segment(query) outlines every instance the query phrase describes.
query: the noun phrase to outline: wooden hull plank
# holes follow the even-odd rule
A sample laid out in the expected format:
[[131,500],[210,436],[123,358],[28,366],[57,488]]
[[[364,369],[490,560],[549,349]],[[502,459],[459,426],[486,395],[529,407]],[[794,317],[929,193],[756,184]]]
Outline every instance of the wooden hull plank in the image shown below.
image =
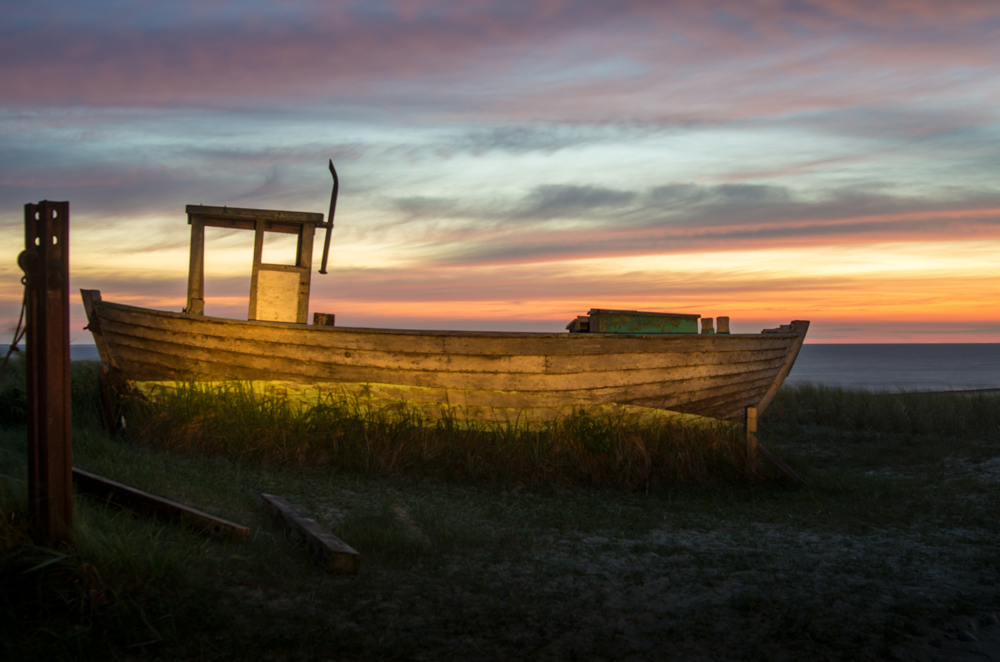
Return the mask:
[[[704,377],[720,376],[771,370],[776,374],[785,361],[783,356],[759,360],[724,364],[692,365],[673,368],[622,370],[568,374],[520,373],[490,373],[477,371],[393,369],[324,363],[305,359],[294,361],[279,357],[259,356],[219,350],[211,350],[160,341],[156,343],[157,351],[172,374],[166,375],[136,375],[141,379],[164,377],[196,379],[199,374],[212,374],[231,379],[287,379],[294,375],[306,381],[328,381],[398,383],[414,386],[482,390],[515,390],[524,392],[555,391],[620,387],[639,387],[650,384]],[[129,349],[142,353],[152,353],[147,343],[134,337],[119,336],[114,345],[124,357],[130,355]],[[204,367],[194,371],[186,368],[193,361]],[[215,368],[205,368],[209,364],[217,364]]]
[[246,339],[196,335],[129,325],[120,322],[106,321],[102,324],[109,334],[158,342],[171,342],[186,347],[229,352],[255,357],[261,356],[330,365],[391,369],[416,369],[445,372],[580,374],[614,370],[634,370],[737,363],[770,358],[785,358],[791,341],[783,342],[778,346],[754,350],[684,351],[633,353],[610,353],[599,355],[583,355],[534,356],[433,354],[413,352],[362,350],[344,350],[334,347],[307,347],[277,343],[261,343]]

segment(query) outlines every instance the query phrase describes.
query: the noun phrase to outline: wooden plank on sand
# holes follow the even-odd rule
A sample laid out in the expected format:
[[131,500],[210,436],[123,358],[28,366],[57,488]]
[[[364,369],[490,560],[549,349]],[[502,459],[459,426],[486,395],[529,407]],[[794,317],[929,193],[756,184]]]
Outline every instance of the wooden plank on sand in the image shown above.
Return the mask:
[[91,473],[73,467],[72,471],[74,484],[79,492],[101,499],[126,509],[153,514],[160,517],[185,524],[201,532],[245,540],[249,537],[250,529],[241,525],[225,520],[173,501],[159,497]]
[[787,476],[795,482],[806,485],[804,480],[782,460],[768,451],[768,450],[758,443],[756,446],[757,450],[763,457],[771,462]]
[[314,554],[316,554],[331,572],[357,574],[360,566],[360,554],[313,520],[305,517],[285,499],[279,496],[261,493],[261,498],[290,531],[294,538],[303,540]]

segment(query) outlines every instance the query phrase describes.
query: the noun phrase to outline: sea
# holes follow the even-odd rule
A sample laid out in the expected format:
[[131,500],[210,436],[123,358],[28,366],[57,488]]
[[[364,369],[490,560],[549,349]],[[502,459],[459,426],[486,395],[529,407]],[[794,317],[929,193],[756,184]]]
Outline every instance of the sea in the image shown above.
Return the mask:
[[927,391],[1000,389],[1000,343],[921,344],[813,344],[805,343],[786,382],[792,384],[811,383],[874,390],[900,390]]
[[[786,382],[793,385],[807,383],[822,384],[847,388],[896,391],[900,390],[925,391],[1000,389],[1000,343],[980,344],[817,344],[805,343]],[[72,344],[70,358],[74,361],[100,360],[95,345]],[[0,358],[6,354],[7,345],[0,345]]]

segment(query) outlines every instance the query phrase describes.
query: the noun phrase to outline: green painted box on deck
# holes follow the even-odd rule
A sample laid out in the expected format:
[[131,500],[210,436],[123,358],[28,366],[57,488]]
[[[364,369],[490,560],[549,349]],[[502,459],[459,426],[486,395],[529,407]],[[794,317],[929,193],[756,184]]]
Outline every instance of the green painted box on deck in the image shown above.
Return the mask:
[[655,312],[591,309],[589,313],[589,332],[594,333],[660,334],[668,333],[673,334],[685,333],[698,334],[697,326],[700,315],[696,314],[662,313]]

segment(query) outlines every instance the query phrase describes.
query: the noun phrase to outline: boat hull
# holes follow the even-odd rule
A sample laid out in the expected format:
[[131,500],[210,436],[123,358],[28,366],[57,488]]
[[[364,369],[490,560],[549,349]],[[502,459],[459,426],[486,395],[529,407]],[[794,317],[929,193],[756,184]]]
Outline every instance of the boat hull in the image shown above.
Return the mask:
[[657,409],[722,419],[739,419],[749,405],[763,411],[789,372],[808,328],[808,322],[794,322],[778,333],[718,335],[678,334],[646,335],[385,330],[232,320],[151,310],[102,301],[97,290],[82,291],[89,324],[103,361],[127,380],[146,384],[185,381],[221,382],[235,380],[281,384],[291,387],[406,402],[431,412],[437,407],[461,408],[475,418],[508,418],[525,409],[555,417],[580,408],[608,411],[624,406]]

